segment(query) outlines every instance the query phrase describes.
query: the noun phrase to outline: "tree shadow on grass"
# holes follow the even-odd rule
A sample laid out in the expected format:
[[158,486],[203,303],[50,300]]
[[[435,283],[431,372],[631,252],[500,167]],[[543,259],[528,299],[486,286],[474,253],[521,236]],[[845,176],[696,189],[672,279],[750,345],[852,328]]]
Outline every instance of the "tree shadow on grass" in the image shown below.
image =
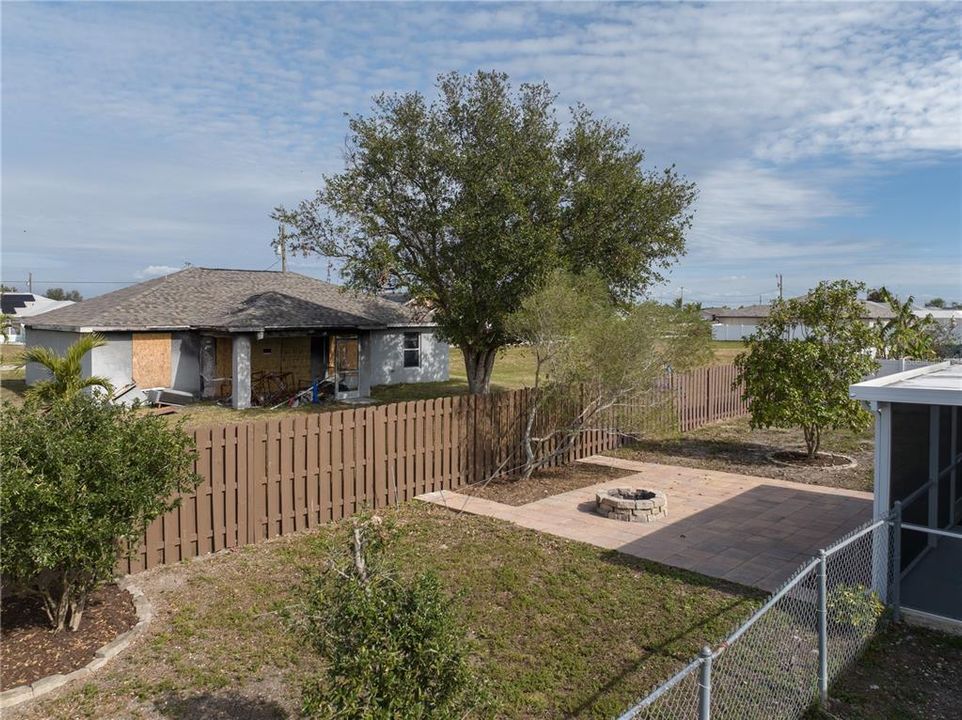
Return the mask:
[[762,443],[687,438],[680,440],[673,439],[665,440],[639,440],[625,445],[623,449],[627,452],[650,453],[694,460],[715,460],[745,466],[774,466],[768,458],[769,454],[782,448]]
[[247,696],[234,691],[225,691],[216,693],[204,693],[186,696],[173,693],[167,694],[155,703],[156,708],[164,717],[176,720],[190,720],[202,718],[206,720],[287,720],[290,716],[287,710],[278,703],[264,698]]

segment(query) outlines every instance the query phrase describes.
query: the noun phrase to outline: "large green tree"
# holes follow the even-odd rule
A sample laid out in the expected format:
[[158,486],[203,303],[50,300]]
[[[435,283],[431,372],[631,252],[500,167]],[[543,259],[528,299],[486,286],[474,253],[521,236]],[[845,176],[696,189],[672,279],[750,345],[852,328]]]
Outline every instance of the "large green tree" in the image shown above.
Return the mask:
[[596,116],[584,107],[573,108],[567,128],[563,133],[554,109],[554,96],[545,84],[523,84],[515,91],[503,73],[481,72],[468,76],[452,73],[438,77],[438,97],[430,102],[418,92],[378,96],[369,115],[351,117],[344,172],[324,177],[316,196],[291,211],[279,206],[273,216],[293,228],[292,250],[337,258],[349,287],[369,291],[401,287],[433,312],[442,336],[462,348],[471,392],[487,392],[497,351],[513,339],[505,323],[526,297],[540,289],[553,269],[593,270],[602,275],[614,300],[627,301],[641,294],[684,249],[684,234],[690,223],[695,189],[671,168],[660,172],[643,169],[644,154],[631,146],[627,128]]
[[849,386],[874,371],[877,365],[871,354],[878,343],[878,330],[863,321],[864,310],[858,296],[863,284],[841,280],[821,283],[804,296],[774,303],[769,315],[747,343],[747,350],[735,359],[739,382],[744,383],[746,399],[750,402],[751,427],[802,428],[809,458],[814,457],[820,446],[822,431],[827,428],[860,429],[870,418],[857,401],[849,398]]

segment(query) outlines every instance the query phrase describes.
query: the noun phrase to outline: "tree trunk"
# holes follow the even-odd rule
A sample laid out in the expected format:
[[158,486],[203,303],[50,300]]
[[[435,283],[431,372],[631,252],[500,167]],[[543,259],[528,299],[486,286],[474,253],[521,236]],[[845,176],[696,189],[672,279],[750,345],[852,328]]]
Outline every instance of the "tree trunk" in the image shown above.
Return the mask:
[[491,376],[497,351],[497,348],[489,348],[483,349],[466,346],[461,348],[465,363],[469,392],[473,394],[489,394]]
[[814,459],[820,447],[820,429],[816,426],[804,427],[805,442],[806,444],[807,453],[809,460]]

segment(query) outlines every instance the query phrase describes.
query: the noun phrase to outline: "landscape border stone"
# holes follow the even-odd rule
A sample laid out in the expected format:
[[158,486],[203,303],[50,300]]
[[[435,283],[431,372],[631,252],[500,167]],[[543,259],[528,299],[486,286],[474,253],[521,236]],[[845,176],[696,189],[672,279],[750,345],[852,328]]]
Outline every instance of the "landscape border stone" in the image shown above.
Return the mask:
[[141,589],[126,577],[117,581],[118,586],[130,595],[135,609],[137,620],[135,625],[95,651],[93,659],[85,665],[67,674],[56,673],[37,680],[30,684],[14,687],[0,693],[0,709],[6,709],[45,695],[75,680],[89,677],[94,672],[102,667],[128,647],[133,640],[142,632],[153,617],[153,609],[148,599]]
[[777,454],[793,451],[779,450],[767,454],[766,459],[775,464],[781,466],[786,467],[811,469],[815,470],[830,471],[852,469],[858,466],[857,460],[845,454],[834,452],[828,452],[818,451],[817,455],[841,458],[848,462],[842,464],[822,466],[816,465],[805,465],[776,458]]

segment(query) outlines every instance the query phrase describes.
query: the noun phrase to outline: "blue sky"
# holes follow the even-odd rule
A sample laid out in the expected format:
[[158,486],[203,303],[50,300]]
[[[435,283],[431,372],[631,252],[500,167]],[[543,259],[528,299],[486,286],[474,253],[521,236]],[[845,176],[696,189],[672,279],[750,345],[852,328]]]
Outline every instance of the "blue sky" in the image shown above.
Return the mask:
[[[801,292],[821,279],[852,277],[924,299],[937,295],[962,301],[962,19],[955,4],[454,4],[4,3],[2,10],[2,280],[22,285],[31,271],[40,290],[48,284],[79,288],[88,297],[120,286],[92,281],[136,281],[191,264],[265,269],[276,262],[268,243],[276,231],[270,210],[312,195],[323,173],[340,169],[347,113],[364,112],[376,92],[419,90],[430,94],[438,72],[497,68],[517,81],[549,81],[561,109],[577,101],[630,126],[634,143],[645,149],[651,167],[672,164],[697,183],[700,193],[687,253],[652,295],[667,299],[684,290],[686,298],[738,305],[772,297],[776,272],[784,275],[786,293]],[[295,259],[292,269],[325,278],[331,273],[324,259]]]

